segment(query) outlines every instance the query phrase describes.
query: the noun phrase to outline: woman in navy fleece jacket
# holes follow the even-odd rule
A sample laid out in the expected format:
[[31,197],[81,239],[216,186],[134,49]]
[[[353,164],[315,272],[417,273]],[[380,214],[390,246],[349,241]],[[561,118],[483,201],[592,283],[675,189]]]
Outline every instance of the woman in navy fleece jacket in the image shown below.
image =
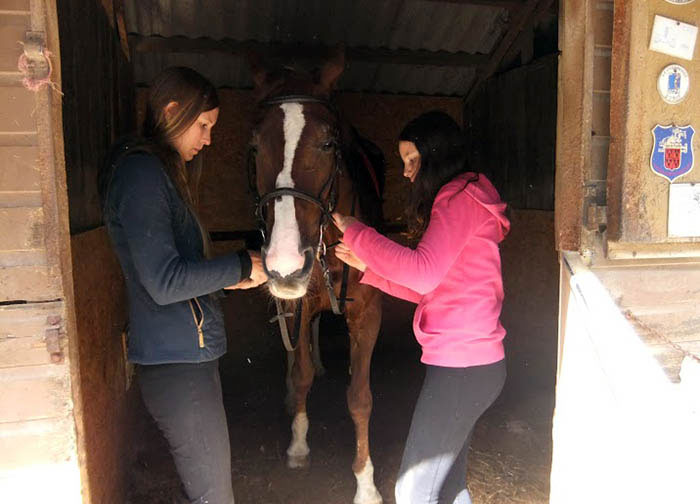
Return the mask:
[[258,253],[245,251],[212,259],[207,257],[208,238],[195,213],[187,179],[188,164],[211,140],[211,130],[217,122],[219,112],[217,92],[206,79],[191,69],[178,67],[165,70],[153,83],[150,89],[142,136],[122,140],[114,146],[100,175],[100,191],[104,207],[104,219],[124,274],[129,300],[128,358],[137,365],[137,380],[146,406],[168,441],[190,503],[233,504],[228,430],[222,398],[217,359],[227,350],[221,306],[214,293],[222,289],[255,287],[266,280]]

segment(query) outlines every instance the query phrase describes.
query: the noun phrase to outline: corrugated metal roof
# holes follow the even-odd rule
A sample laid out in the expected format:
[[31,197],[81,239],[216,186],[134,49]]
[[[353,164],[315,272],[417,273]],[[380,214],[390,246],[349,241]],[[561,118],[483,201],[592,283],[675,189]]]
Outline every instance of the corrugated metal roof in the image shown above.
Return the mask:
[[[350,47],[360,47],[460,52],[475,54],[489,54],[505,30],[507,13],[504,9],[421,0],[348,0],[340,1],[318,0],[209,0],[125,0],[127,30],[138,35],[183,36],[193,38],[204,37],[242,41],[273,42],[333,45],[341,42]],[[468,91],[477,69],[471,67],[442,67],[370,63],[352,60],[338,86],[343,90],[438,95],[463,95]],[[215,85],[242,88],[251,87],[249,72],[244,58],[218,53],[204,55],[180,54],[137,53],[133,56],[136,82],[148,82],[165,66],[176,64],[191,66],[206,75]]]

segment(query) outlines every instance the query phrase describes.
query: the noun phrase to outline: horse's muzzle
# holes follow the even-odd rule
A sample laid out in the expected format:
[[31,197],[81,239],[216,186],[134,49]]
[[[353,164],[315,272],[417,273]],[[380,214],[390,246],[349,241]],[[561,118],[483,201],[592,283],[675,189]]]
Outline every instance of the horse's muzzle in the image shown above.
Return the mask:
[[262,246],[262,258],[263,266],[268,277],[267,285],[270,292],[273,296],[284,299],[296,299],[302,297],[306,294],[307,289],[310,278],[314,260],[314,252],[312,247],[307,247],[300,252],[304,257],[304,262],[303,267],[285,276],[274,270],[269,270],[266,261],[266,256],[267,248]]

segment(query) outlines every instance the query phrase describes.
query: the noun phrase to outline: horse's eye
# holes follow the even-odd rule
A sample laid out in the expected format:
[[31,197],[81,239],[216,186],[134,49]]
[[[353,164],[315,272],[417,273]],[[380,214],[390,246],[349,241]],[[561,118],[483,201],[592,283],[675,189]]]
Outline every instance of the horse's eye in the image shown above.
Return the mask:
[[331,139],[327,141],[321,145],[320,150],[324,152],[328,152],[332,150],[333,149],[335,145],[335,141]]

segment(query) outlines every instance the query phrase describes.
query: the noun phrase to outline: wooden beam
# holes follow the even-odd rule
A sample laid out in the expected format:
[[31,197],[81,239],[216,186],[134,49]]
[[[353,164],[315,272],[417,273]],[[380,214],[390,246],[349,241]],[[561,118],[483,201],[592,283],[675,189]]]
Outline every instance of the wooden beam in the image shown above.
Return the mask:
[[532,22],[537,13],[546,11],[551,5],[554,0],[527,0],[519,10],[515,12],[513,19],[507,31],[499,43],[496,49],[492,52],[488,62],[478,76],[464,100],[467,104],[476,94],[481,85],[497,71],[503,59],[514,42],[525,27]]
[[520,57],[520,66],[525,65],[530,63],[534,57],[534,27],[540,23],[546,16],[556,16],[558,13],[558,4],[553,2],[549,3],[543,2],[536,10],[530,21],[524,27],[514,43],[513,43],[503,59],[501,64],[501,68],[509,66],[516,61],[516,57]]
[[[190,53],[197,54],[222,53],[238,56],[244,56],[251,50],[270,57],[289,59],[321,59],[330,54],[331,47],[321,45],[267,43],[252,41],[238,41],[231,39],[216,40],[209,38],[198,38],[194,39],[181,36],[168,37],[152,36],[143,36],[131,34],[128,39],[134,53]],[[441,51],[413,50],[359,47],[346,47],[345,52],[347,60],[372,63],[446,67],[471,67],[485,65],[489,59],[488,55]]]
[[470,5],[510,9],[517,9],[523,6],[525,2],[522,0],[423,0],[426,1],[436,3],[449,3],[465,5]]

